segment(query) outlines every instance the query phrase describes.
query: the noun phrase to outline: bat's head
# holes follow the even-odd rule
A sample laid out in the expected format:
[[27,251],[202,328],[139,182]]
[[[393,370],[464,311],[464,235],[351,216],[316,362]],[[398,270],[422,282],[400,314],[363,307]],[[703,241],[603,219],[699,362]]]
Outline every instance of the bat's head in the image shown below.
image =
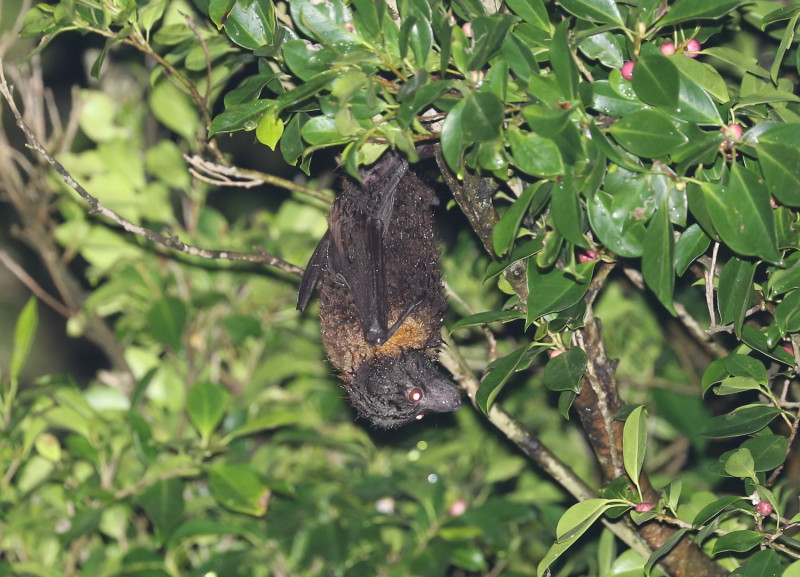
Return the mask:
[[376,428],[393,429],[412,421],[421,419],[427,412],[451,412],[460,409],[460,392],[454,384],[441,375],[429,357],[421,351],[414,351],[395,356],[377,357],[371,361],[363,364],[348,387],[350,399],[360,416],[370,421]]

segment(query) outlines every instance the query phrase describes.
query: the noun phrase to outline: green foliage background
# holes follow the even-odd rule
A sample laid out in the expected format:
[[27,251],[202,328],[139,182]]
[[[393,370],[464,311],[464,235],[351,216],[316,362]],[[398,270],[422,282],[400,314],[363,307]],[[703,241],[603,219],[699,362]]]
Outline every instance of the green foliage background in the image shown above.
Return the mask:
[[[39,323],[35,299],[19,314],[2,380],[0,455],[0,575],[388,575],[575,575],[686,574],[664,558],[681,537],[693,540],[720,573],[800,575],[796,461],[789,447],[798,429],[796,367],[800,306],[797,217],[800,200],[800,103],[795,35],[800,5],[777,2],[514,0],[492,7],[475,1],[291,0],[62,1],[30,7],[20,26],[24,36],[42,39],[16,74],[4,63],[31,125],[38,109],[50,128],[36,135],[91,196],[129,222],[207,249],[252,252],[254,245],[291,263],[303,263],[324,231],[331,194],[322,150],[338,152],[351,175],[391,145],[417,161],[417,143],[438,143],[438,167],[455,200],[438,209],[448,232],[442,262],[452,299],[447,352],[462,371],[484,378],[477,392],[461,377],[476,406],[383,435],[356,423],[320,350],[317,320],[294,311],[296,279],[288,268],[204,259],[165,248],[91,214],[84,200],[40,160],[3,164],[2,195],[19,240],[41,258],[70,335],[99,345],[110,365],[85,382],[67,374],[26,373]],[[621,447],[616,478],[609,478],[591,430],[568,409],[581,391],[595,386],[595,368],[615,365],[581,348],[597,318],[602,319],[606,348],[619,363],[613,385],[625,403],[607,424]],[[66,123],[55,122],[35,73],[57,37],[76,38],[77,32],[105,42],[90,72],[99,79],[75,92]],[[528,436],[567,466],[560,477],[524,458],[502,421],[508,413]],[[258,188],[242,210],[230,210],[222,176],[277,185],[290,193]],[[242,170],[228,133],[249,133],[261,172]],[[678,530],[652,554],[631,536],[647,523]],[[304,171],[295,181],[274,178],[280,160]],[[683,53],[692,37],[703,45],[698,59]],[[637,62],[630,82],[618,70],[630,60]],[[2,139],[8,159],[22,146]],[[669,40],[679,48],[671,57],[658,48]],[[493,194],[488,211],[475,191]],[[755,512],[759,501],[771,504],[771,515]]]

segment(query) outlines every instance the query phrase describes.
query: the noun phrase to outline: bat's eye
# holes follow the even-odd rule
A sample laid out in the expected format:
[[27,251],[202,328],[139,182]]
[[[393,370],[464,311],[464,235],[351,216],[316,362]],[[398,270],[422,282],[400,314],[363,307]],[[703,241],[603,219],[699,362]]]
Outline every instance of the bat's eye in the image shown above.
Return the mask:
[[422,400],[423,396],[423,391],[419,388],[415,388],[410,391],[409,395],[409,399],[413,402],[418,402]]

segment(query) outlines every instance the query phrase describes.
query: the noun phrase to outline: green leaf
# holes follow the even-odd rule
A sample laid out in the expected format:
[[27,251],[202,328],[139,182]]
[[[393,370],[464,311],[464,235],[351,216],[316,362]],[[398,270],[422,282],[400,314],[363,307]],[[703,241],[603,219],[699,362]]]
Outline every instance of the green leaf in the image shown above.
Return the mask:
[[492,362],[489,366],[490,372],[484,377],[476,394],[475,401],[479,408],[486,414],[487,414],[495,399],[521,362],[524,356],[530,348],[530,345],[525,345],[508,355]]
[[464,137],[464,133],[462,125],[464,108],[466,104],[465,100],[461,100],[452,108],[445,119],[442,128],[440,141],[443,155],[449,167],[459,179],[463,178],[463,154],[467,146]]
[[658,299],[671,314],[676,315],[673,303],[673,296],[675,281],[674,260],[674,231],[670,220],[666,198],[649,223],[645,237],[642,258],[642,273],[646,284],[654,293]]
[[528,124],[532,130],[547,138],[553,138],[563,131],[569,120],[570,111],[551,107],[540,104],[533,104],[523,108],[522,112]]
[[741,530],[737,531],[733,531],[724,535],[720,536],[714,544],[713,551],[714,556],[725,551],[743,552],[748,551],[759,545],[765,537],[759,533],[748,530]]
[[753,281],[757,263],[739,259],[735,257],[731,257],[720,274],[718,286],[718,295],[720,314],[720,323],[725,324],[733,323],[736,336],[740,337],[743,324],[745,318],[745,314],[754,298]]
[[568,40],[567,36],[570,23],[569,19],[563,19],[556,27],[550,47],[550,59],[555,77],[564,99],[571,101],[578,99],[578,72]]
[[636,61],[631,82],[636,95],[645,103],[655,106],[661,106],[673,109],[677,108],[679,104],[679,97],[680,75],[677,68],[670,59],[660,54],[648,54]]
[[276,25],[275,8],[271,0],[236,0],[224,22],[225,31],[228,37],[236,44],[250,50],[255,50],[263,46],[273,44]]
[[423,68],[433,45],[433,32],[429,21],[417,13],[413,12],[403,19],[400,31],[400,53],[403,58],[410,46],[418,67]]
[[177,525],[181,522],[185,507],[184,494],[184,483],[179,479],[158,480],[148,487],[137,499],[138,503],[142,508],[153,525],[157,539],[162,543],[166,542]]
[[656,158],[663,157],[678,146],[686,142],[686,138],[678,129],[674,121],[664,113],[654,109],[643,109],[627,116],[617,122],[611,127],[610,132],[623,148],[636,155],[647,158]]
[[722,76],[715,68],[696,59],[687,57],[682,54],[676,54],[669,57],[670,61],[678,68],[681,74],[681,82],[685,79],[690,79],[714,98],[717,102],[726,103],[731,100],[725,80]]
[[739,448],[731,453],[725,461],[725,472],[732,477],[747,478],[752,479],[756,482],[753,457],[748,449],[744,448]]
[[286,411],[269,414],[250,420],[233,430],[222,439],[221,444],[227,444],[236,439],[265,431],[296,424],[302,421],[301,415],[291,412]]
[[733,163],[722,185],[711,183],[703,183],[702,190],[714,225],[721,238],[731,249],[740,254],[748,256],[756,256],[771,262],[777,262],[780,258],[777,248],[777,235],[773,213],[769,200],[769,193],[757,175],[749,169]]
[[519,16],[526,22],[548,33],[550,32],[551,26],[549,16],[542,0],[508,0],[506,3],[511,10]]
[[774,329],[776,336],[780,336],[777,329],[774,324],[763,332],[747,325],[742,328],[742,341],[748,346],[786,365],[790,366],[794,366],[794,357],[780,346],[777,346],[775,339],[769,337],[764,332],[769,333]]
[[783,299],[777,306],[774,311],[775,321],[782,337],[788,333],[792,333],[800,331],[800,290],[796,289],[786,295]]
[[639,481],[644,461],[647,444],[647,417],[644,406],[637,406],[629,415],[625,422],[623,433],[623,462],[627,474],[636,487],[641,497],[641,490]]
[[271,491],[264,483],[258,473],[251,465],[244,463],[219,464],[209,468],[209,487],[214,498],[223,506],[233,511],[259,517],[266,513]]
[[515,126],[511,126],[506,133],[511,147],[513,161],[519,169],[531,175],[543,178],[553,177],[564,173],[564,166],[560,151],[558,147],[553,140],[545,138],[535,133],[522,131]]
[[620,506],[626,506],[627,502],[620,499],[612,499],[592,498],[577,503],[568,509],[561,517],[558,523],[556,531],[557,543],[563,543],[566,541],[573,541],[576,539],[592,526],[597,519],[610,508]]
[[733,376],[748,377],[754,379],[756,382],[765,386],[768,384],[768,379],[766,369],[763,363],[757,359],[744,354],[733,354],[720,360],[726,370]]
[[241,130],[252,130],[256,128],[258,121],[265,111],[273,104],[271,100],[262,99],[231,106],[213,119],[209,131],[209,136],[225,132],[231,132]]
[[270,110],[260,118],[256,130],[256,136],[259,142],[274,150],[284,131],[284,125],[281,119]]
[[714,417],[704,425],[701,434],[710,438],[726,438],[751,434],[759,431],[765,427],[781,413],[781,409],[760,404],[739,407],[730,413],[725,415]]
[[788,440],[785,436],[779,435],[770,434],[760,435],[747,440],[740,447],[749,450],[753,458],[754,463],[752,468],[757,472],[764,472],[773,470],[784,463],[787,456]]
[[782,124],[772,127],[759,135],[756,147],[762,171],[770,191],[780,202],[789,206],[800,206],[800,139],[798,135],[800,124]]
[[289,5],[293,21],[304,34],[315,39],[325,46],[337,46],[355,44],[359,38],[357,34],[351,31],[353,18],[350,9],[340,0],[327,0],[323,2],[317,2],[313,0],[293,0]]
[[157,300],[147,314],[148,329],[151,335],[161,342],[169,346],[176,351],[182,350],[183,346],[182,339],[187,317],[186,305],[178,298],[169,296]]
[[494,227],[492,239],[493,243],[493,249],[498,256],[502,256],[512,249],[522,220],[527,213],[535,192],[536,192],[542,183],[541,181],[525,188],[519,198],[514,201]]
[[617,7],[617,3],[613,0],[559,0],[559,4],[566,10],[578,18],[585,20],[608,24],[616,24],[620,26],[624,26],[624,21]]
[[31,296],[26,304],[20,313],[15,326],[13,344],[9,365],[9,379],[11,383],[16,383],[23,368],[28,358],[33,345],[38,325],[38,307],[36,298]]
[[699,225],[695,223],[686,228],[681,234],[675,245],[674,267],[678,275],[682,276],[691,264],[709,248],[711,240],[703,231]]
[[504,41],[512,26],[518,19],[510,14],[498,14],[486,16],[480,16],[471,20],[473,36],[473,43],[470,51],[471,55],[468,61],[469,70],[482,70],[486,65],[502,48]]
[[710,47],[703,49],[703,56],[710,56],[723,62],[733,67],[738,70],[752,74],[755,76],[766,79],[770,76],[768,71],[757,64],[757,59],[753,57],[745,55],[741,51],[726,47]]
[[[738,568],[731,573],[731,577],[769,577],[776,576],[782,572],[781,560],[777,553],[771,549],[765,549],[753,554],[745,565]],[[781,577],[790,577],[789,573],[783,572]]]
[[[678,105],[676,109],[670,111],[670,115],[679,119],[703,125],[710,125],[721,126],[723,122],[718,110],[711,97],[695,80],[681,74],[679,85]],[[682,60],[692,60],[683,55]]]
[[662,557],[671,551],[683,537],[688,530],[688,528],[683,527],[674,532],[664,543],[651,553],[644,566],[645,575],[650,575],[652,568],[658,561]]
[[531,290],[528,299],[527,324],[531,323],[542,315],[563,310],[577,303],[585,294],[588,289],[596,260],[576,265],[578,278],[562,270],[554,268],[544,272],[531,262],[528,267],[528,287],[535,287],[535,290]]
[[219,385],[208,382],[195,384],[189,391],[187,397],[187,410],[191,421],[203,438],[207,439],[218,427],[227,409],[229,395],[228,391]]
[[561,181],[554,184],[551,194],[551,215],[554,227],[565,240],[588,250],[590,246],[584,235],[583,226],[585,219],[578,192],[574,187],[573,179],[571,171],[565,174]]
[[549,390],[556,391],[570,391],[577,394],[581,392],[581,380],[585,371],[588,360],[585,352],[578,347],[572,347],[564,353],[550,359],[545,367],[543,379],[543,383]]
[[473,91],[465,100],[463,115],[470,120],[463,125],[462,129],[465,137],[472,142],[485,142],[494,140],[500,137],[504,118],[503,104],[494,93],[485,91]]
[[166,80],[160,80],[149,93],[149,103],[153,113],[162,124],[189,142],[196,142],[196,135],[200,126],[200,118],[195,103],[183,92],[170,82]]
[[525,315],[517,311],[487,311],[470,315],[461,319],[451,326],[450,332],[452,333],[461,328],[495,322],[506,322],[525,318]]
[[746,0],[703,0],[701,3],[696,0],[678,0],[670,5],[667,12],[658,23],[659,27],[664,27],[691,20],[708,19],[715,19],[725,15],[739,6],[745,3]]
[[695,516],[691,524],[696,528],[703,526],[723,512],[730,509],[733,504],[741,500],[741,497],[733,496],[727,496],[719,499],[702,508]]
[[624,41],[621,36],[616,36],[608,31],[603,33],[593,35],[581,41],[578,47],[581,52],[589,58],[598,60],[607,67],[613,69],[619,69],[624,62]]

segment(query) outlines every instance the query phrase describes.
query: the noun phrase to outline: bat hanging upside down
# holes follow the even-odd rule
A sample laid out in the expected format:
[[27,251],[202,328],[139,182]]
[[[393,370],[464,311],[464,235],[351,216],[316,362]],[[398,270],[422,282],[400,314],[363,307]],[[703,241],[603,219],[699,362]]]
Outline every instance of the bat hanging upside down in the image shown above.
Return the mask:
[[379,428],[390,429],[423,417],[426,412],[451,412],[460,408],[460,394],[455,385],[439,373],[434,363],[441,340],[441,330],[446,304],[443,293],[432,211],[433,190],[415,175],[404,158],[394,152],[387,152],[377,163],[362,172],[362,181],[344,180],[344,192],[333,204],[329,217],[329,229],[312,255],[300,285],[297,308],[301,311],[305,309],[316,284],[320,280],[320,315],[323,343],[331,362],[338,370],[351,402],[360,415]]

